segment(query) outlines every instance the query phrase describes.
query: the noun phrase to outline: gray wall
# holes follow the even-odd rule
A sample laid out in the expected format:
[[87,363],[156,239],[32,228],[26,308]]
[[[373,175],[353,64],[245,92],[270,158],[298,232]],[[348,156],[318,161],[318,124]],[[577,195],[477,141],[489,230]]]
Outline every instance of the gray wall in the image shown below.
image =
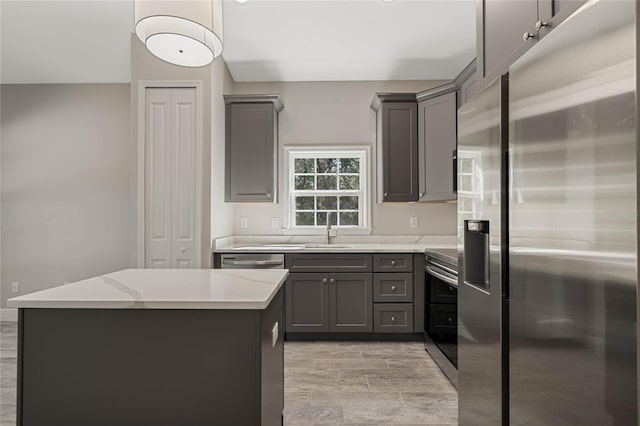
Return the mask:
[[[355,82],[342,82],[234,83],[234,94],[276,93],[280,94],[285,107],[279,116],[280,144],[280,190],[281,204],[239,203],[235,204],[235,218],[233,233],[239,235],[251,235],[282,234],[281,230],[271,229],[271,217],[278,217],[283,225],[283,198],[284,160],[282,156],[282,146],[290,145],[371,145],[372,182],[371,195],[376,194],[375,145],[376,136],[375,113],[369,108],[374,92],[418,92],[445,83],[441,81],[423,81]],[[456,233],[457,204],[413,204],[401,203],[375,204],[375,196],[372,205],[372,234],[401,235],[426,234],[437,235],[452,235]],[[409,228],[410,216],[418,216],[419,228]],[[249,228],[240,228],[239,220],[243,216],[248,218]]]
[[130,205],[130,106],[129,84],[75,84],[71,85],[3,85],[1,100],[1,195],[2,307],[6,307],[6,299],[13,296],[10,283],[18,280],[22,294],[129,267]]

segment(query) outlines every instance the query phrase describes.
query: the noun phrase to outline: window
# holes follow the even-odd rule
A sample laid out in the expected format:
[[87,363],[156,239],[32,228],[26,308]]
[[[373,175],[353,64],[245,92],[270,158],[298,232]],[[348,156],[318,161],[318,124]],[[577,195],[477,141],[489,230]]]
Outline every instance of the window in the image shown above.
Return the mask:
[[366,228],[368,224],[367,193],[367,150],[297,150],[289,149],[288,153],[289,167],[289,179],[288,183],[289,193],[289,222],[291,228],[302,228],[325,227],[328,213],[333,226],[344,228]]

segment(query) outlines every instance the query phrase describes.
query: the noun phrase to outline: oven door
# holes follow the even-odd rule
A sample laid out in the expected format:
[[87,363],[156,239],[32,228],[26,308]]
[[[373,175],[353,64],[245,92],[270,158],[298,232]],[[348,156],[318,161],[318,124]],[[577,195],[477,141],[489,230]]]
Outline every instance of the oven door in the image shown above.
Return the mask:
[[435,262],[429,259],[425,267],[427,286],[427,311],[425,329],[430,340],[437,347],[438,355],[443,355],[453,367],[457,367],[457,273],[452,267]]

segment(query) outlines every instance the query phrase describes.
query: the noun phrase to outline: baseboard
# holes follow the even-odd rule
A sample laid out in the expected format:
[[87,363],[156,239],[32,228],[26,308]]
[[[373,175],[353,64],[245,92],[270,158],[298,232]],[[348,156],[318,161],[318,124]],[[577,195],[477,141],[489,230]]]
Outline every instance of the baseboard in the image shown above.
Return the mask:
[[16,322],[18,319],[18,310],[14,308],[1,308],[0,311],[0,322]]

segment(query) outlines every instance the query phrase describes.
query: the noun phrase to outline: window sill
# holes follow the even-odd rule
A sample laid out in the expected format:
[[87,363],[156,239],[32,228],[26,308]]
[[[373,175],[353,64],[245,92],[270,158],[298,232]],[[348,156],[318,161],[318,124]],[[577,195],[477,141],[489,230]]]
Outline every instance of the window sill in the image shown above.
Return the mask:
[[[287,228],[283,228],[283,235],[323,235],[327,230],[323,228],[319,229],[309,229]],[[341,236],[356,235],[371,235],[372,231],[372,228],[341,228],[333,227],[332,231],[338,232],[336,233]]]

